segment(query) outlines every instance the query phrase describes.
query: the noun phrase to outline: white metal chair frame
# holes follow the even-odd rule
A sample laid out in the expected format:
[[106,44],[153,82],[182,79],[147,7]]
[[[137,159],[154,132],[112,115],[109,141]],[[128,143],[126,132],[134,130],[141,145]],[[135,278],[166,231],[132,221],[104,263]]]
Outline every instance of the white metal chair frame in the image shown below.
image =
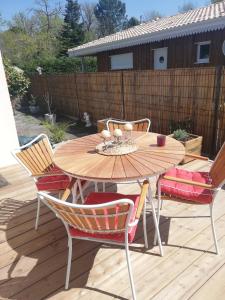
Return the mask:
[[[182,182],[186,184],[202,187],[213,192],[213,198],[211,203],[209,204],[210,214],[209,216],[211,220],[211,223],[213,238],[216,252],[214,253],[219,254],[219,249],[216,234],[214,221],[213,216],[213,212],[214,202],[218,192],[220,191],[222,187],[225,183],[225,180],[220,183],[217,187],[207,186],[206,184],[202,185],[198,182],[193,181],[191,182],[174,177],[168,177],[167,179],[166,175],[164,178],[167,180],[177,181]],[[163,175],[159,177],[157,184],[158,195],[157,216],[157,221],[159,227],[160,215],[160,211],[162,207],[161,190],[161,186],[160,181],[163,177]],[[211,169],[216,160],[214,161],[211,160],[206,157],[188,154],[185,155],[187,156],[207,161],[212,163]],[[205,204],[200,204],[190,200],[190,204],[203,205],[207,205]],[[157,242],[157,235],[155,234],[154,240],[154,244],[158,243]],[[185,202],[185,198],[180,200]],[[170,196],[169,199],[171,199]],[[187,203],[189,203],[188,200]],[[219,155],[220,151],[218,154]]]
[[[135,219],[132,223],[131,218],[134,207],[134,204],[132,200],[126,198],[105,203],[101,204],[94,205],[76,204],[72,204],[67,202],[63,202],[50,195],[43,192],[38,192],[40,198],[50,209],[54,211],[57,217],[61,219],[66,229],[68,237],[68,247],[69,247],[67,268],[66,275],[65,289],[68,289],[69,285],[70,272],[71,268],[72,252],[72,240],[73,238],[98,242],[102,243],[106,243],[121,246],[125,246],[126,257],[129,276],[130,284],[132,292],[132,296],[134,300],[136,299],[133,277],[132,273],[131,266],[129,251],[129,246],[130,244],[128,239],[128,235],[129,229],[137,224],[139,219]],[[55,208],[49,204],[48,199],[54,203],[62,205],[62,204],[69,208],[86,209],[99,209],[103,208],[105,209],[109,208],[118,204],[129,204],[129,210],[125,213],[127,213],[127,217],[125,226],[123,231],[125,234],[125,243],[112,241],[103,239],[99,239],[86,237],[74,237],[70,234],[69,227],[74,225],[68,223],[65,219],[61,217]],[[145,238],[145,242],[147,241],[146,228],[144,232]],[[110,233],[111,230],[107,230],[107,233]],[[84,217],[86,216],[90,217],[90,215],[83,215]],[[112,233],[116,233],[116,230],[114,230]],[[101,233],[105,233],[104,231]]]
[[145,118],[143,119],[142,119],[134,121],[117,120],[110,120],[110,119],[106,122],[106,126],[107,130],[111,131],[110,130],[109,125],[111,123],[117,124],[124,125],[127,123],[136,124],[143,122],[147,122],[148,124],[148,125],[147,129],[142,132],[149,132],[150,127],[151,123],[150,119],[146,118]]

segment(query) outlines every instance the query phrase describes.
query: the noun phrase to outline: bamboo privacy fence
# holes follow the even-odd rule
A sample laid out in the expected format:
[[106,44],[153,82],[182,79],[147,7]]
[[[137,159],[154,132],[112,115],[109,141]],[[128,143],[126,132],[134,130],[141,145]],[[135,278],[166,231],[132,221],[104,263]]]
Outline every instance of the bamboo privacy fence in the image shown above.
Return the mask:
[[180,121],[190,120],[192,133],[203,136],[203,151],[210,154],[216,153],[225,140],[225,67],[203,67],[205,68],[173,69],[162,71],[149,70],[145,71],[128,71],[89,73],[84,73],[35,76],[31,78],[31,91],[35,96],[40,97],[47,91],[53,100],[53,104],[58,113],[74,117],[79,117],[86,111],[90,113],[94,121],[110,117],[129,120],[135,120],[147,117],[151,119],[151,131],[169,134],[171,130],[171,123],[182,122]]

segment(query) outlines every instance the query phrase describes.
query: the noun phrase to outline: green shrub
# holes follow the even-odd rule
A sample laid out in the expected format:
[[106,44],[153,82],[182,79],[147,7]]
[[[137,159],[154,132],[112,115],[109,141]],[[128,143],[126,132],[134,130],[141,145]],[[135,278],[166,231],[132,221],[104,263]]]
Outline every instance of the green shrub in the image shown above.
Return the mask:
[[6,75],[9,91],[12,100],[13,99],[19,98],[20,99],[27,93],[30,83],[29,79],[24,75],[23,71],[21,72],[11,65],[9,60],[5,59],[4,60],[4,64]]
[[[62,57],[58,58],[51,58],[42,60],[38,60],[26,63],[23,65],[23,69],[27,72],[26,73],[30,75],[30,74],[37,73],[37,67],[41,67],[42,69],[42,73],[45,74],[66,73],[81,72],[82,70],[82,64],[80,59],[79,58],[69,57]],[[97,68],[96,58],[90,57],[86,57],[88,58],[84,58],[84,71],[87,72],[94,72],[98,69]]]
[[65,122],[53,124],[45,121],[46,122],[43,122],[44,127],[48,129],[50,137],[50,142],[54,144],[59,143],[63,141],[65,137],[66,130],[69,128],[70,124]]
[[176,140],[181,141],[186,141],[189,137],[189,135],[187,131],[186,130],[178,129],[179,130],[175,130],[173,133],[173,136]]

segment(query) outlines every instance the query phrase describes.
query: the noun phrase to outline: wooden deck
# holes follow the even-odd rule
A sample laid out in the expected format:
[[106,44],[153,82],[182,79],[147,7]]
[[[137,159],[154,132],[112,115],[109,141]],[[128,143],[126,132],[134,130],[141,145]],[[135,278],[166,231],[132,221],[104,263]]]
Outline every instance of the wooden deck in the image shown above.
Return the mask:
[[[67,256],[67,237],[64,227],[46,207],[42,205],[39,231],[34,231],[34,223],[36,211],[36,192],[33,182],[19,166],[11,166],[0,170],[0,299],[35,300],[41,299],[80,300],[99,299],[130,299],[131,295],[129,284],[124,249],[83,241],[74,241],[74,247],[70,286],[68,291],[64,290],[65,271]],[[164,202],[160,227],[165,253],[163,258],[158,255],[158,248],[152,246],[153,232],[153,225],[150,210],[148,214],[148,221],[149,247],[148,251],[132,248],[131,255],[134,278],[138,300],[148,299],[161,300],[190,299],[194,300],[201,299],[225,299],[225,198],[225,190],[218,195],[215,206],[216,227],[221,254],[217,256],[213,253],[214,249],[209,218],[205,218],[209,214],[208,206],[195,206],[172,202]],[[110,185],[107,189],[128,193],[133,193],[138,191],[136,184],[122,185]],[[194,162],[185,166],[191,169],[200,169],[204,170],[208,168],[206,162]],[[137,242],[142,242],[143,238],[140,224],[137,234]]]

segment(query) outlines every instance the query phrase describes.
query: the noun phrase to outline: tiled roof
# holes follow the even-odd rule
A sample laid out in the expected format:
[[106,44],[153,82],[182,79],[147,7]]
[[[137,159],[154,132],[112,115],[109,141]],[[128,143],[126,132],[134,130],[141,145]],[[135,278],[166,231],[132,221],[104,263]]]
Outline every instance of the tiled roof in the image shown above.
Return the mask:
[[68,50],[70,56],[79,56],[95,54],[99,52],[131,46],[140,44],[168,39],[203,32],[225,28],[225,1],[221,1],[221,2],[204,7],[188,11],[188,12],[168,17],[165,17],[155,21],[150,21],[123,31],[107,36]]

